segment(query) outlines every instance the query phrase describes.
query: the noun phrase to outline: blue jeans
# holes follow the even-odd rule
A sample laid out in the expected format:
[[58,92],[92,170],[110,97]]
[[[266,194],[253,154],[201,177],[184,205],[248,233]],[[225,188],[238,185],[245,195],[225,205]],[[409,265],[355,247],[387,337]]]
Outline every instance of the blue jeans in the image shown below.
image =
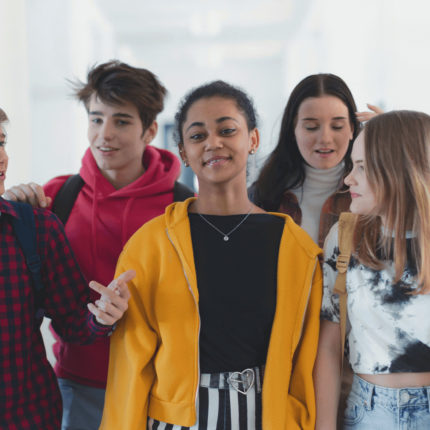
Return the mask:
[[97,430],[100,425],[104,404],[105,390],[103,389],[82,385],[68,379],[58,378],[58,382],[62,397],[63,405],[63,414],[61,430]]
[[419,430],[430,429],[430,386],[417,388],[406,388],[396,389],[383,387],[371,384],[365,381],[355,374],[351,390],[347,400],[347,404],[344,413],[344,430],[368,430],[372,429],[383,430]]

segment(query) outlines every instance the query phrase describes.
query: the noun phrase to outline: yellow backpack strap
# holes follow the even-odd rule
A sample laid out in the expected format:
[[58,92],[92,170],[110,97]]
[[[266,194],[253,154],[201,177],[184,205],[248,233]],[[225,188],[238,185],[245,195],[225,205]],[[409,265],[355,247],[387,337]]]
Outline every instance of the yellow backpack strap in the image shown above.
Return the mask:
[[339,255],[336,262],[337,276],[333,291],[334,293],[339,295],[340,320],[341,338],[341,361],[343,365],[346,332],[347,312],[347,301],[346,278],[347,271],[352,251],[355,227],[358,215],[347,212],[345,212],[340,215],[338,226],[338,237]]

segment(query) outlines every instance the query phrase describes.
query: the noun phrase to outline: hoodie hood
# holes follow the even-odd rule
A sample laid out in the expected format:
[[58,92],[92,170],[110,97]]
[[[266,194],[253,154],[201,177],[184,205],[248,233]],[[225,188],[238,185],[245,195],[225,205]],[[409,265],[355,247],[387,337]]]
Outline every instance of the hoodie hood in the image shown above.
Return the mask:
[[82,166],[79,173],[90,189],[97,193],[97,197],[138,197],[144,192],[146,196],[154,195],[171,190],[180,173],[180,163],[177,157],[169,151],[150,146],[147,146],[143,156],[142,162],[145,168],[144,174],[130,184],[120,189],[116,190],[113,186],[101,173],[92,154],[90,148],[88,148],[82,160]]

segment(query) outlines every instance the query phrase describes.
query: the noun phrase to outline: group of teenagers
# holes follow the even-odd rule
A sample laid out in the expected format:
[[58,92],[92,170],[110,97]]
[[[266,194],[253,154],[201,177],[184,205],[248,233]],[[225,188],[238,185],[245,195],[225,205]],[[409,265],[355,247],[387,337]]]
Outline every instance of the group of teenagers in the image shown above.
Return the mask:
[[[341,78],[330,73],[306,76],[291,92],[282,117],[278,142],[264,164],[255,182],[247,187],[247,164],[259,149],[258,117],[251,98],[241,89],[223,81],[214,81],[193,89],[181,100],[175,119],[175,137],[184,168],[192,169],[199,183],[196,196],[176,182],[181,170],[180,160],[168,151],[149,145],[157,133],[156,115],[162,111],[166,89],[150,71],[113,60],[90,69],[86,82],[77,82],[74,93],[88,111],[88,146],[78,175],[59,176],[43,186],[33,183],[3,189],[8,159],[5,150],[7,116],[0,110],[0,213],[0,226],[2,233],[0,295],[0,429],[125,430],[241,430],[430,429],[430,248],[426,247],[430,233],[430,115],[414,111],[358,112],[351,91]],[[32,204],[44,292],[39,297],[14,230],[14,219],[20,217],[16,201]],[[340,298],[335,286],[338,277],[339,217],[343,211],[355,214],[345,274],[347,321],[344,339]],[[43,308],[56,338],[54,371],[47,362],[35,310],[37,304]],[[76,179],[79,184],[63,226],[54,214],[60,194]],[[354,377],[344,406],[339,407],[342,368],[351,365]]]

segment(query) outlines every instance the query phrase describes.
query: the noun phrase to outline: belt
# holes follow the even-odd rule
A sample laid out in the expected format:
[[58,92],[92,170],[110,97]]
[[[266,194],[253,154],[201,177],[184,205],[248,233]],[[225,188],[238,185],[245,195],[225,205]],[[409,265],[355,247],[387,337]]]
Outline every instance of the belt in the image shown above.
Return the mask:
[[248,368],[241,371],[214,373],[202,373],[200,379],[200,386],[202,387],[222,389],[233,389],[242,394],[245,395],[255,386],[257,393],[261,392],[264,373],[264,366],[259,366],[261,367]]

